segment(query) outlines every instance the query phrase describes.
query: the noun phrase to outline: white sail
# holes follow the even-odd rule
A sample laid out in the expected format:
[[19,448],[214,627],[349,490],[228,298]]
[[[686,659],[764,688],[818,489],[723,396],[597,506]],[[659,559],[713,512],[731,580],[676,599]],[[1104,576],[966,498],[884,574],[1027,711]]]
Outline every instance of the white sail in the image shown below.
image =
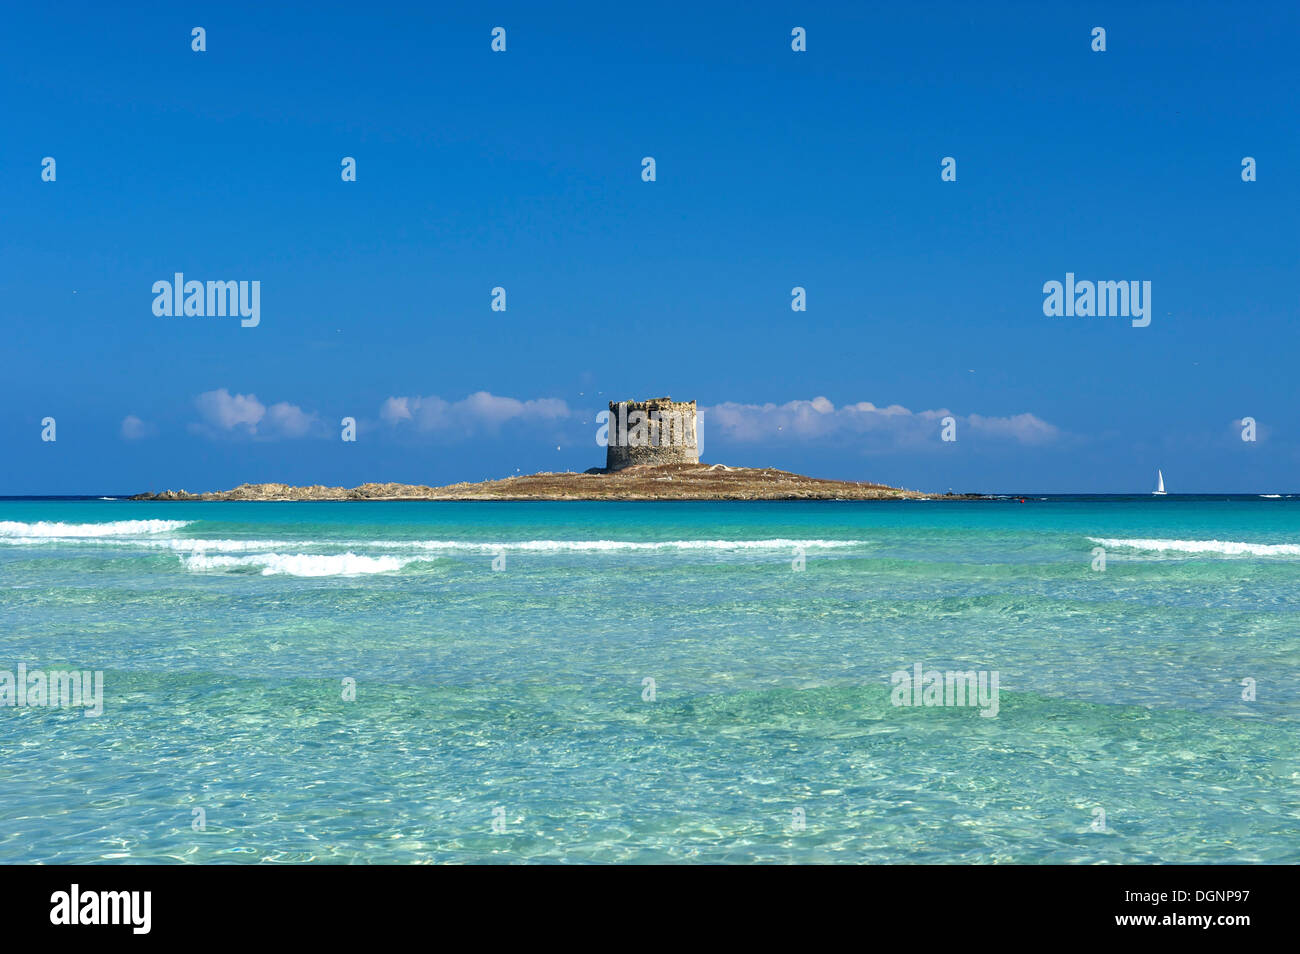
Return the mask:
[[1165,495],[1166,493],[1162,471],[1158,470],[1158,481],[1156,490],[1153,493],[1157,495]]

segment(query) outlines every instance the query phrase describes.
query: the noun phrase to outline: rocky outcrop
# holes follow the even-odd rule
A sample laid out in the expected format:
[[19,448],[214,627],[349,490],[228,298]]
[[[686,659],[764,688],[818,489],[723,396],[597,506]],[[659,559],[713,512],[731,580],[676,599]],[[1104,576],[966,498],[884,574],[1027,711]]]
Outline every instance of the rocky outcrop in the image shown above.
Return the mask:
[[[280,483],[244,484],[231,490],[195,494],[180,490],[135,495],[132,500],[225,501],[538,500],[788,500],[793,499],[846,500],[940,499],[934,495],[872,483],[817,479],[775,469],[740,468],[699,464],[668,464],[659,466],[633,465],[613,472],[543,473],[475,483],[460,483],[439,487],[385,483],[368,483],[352,488],[313,486],[296,487]],[[942,499],[976,499],[945,494]]]

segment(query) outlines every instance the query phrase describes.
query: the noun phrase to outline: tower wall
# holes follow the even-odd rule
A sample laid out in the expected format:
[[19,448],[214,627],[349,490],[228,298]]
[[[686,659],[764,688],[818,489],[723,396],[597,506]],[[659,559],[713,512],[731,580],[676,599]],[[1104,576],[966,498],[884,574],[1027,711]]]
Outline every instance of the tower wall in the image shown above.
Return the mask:
[[667,464],[699,463],[697,431],[696,402],[673,402],[668,396],[645,401],[610,402],[606,470],[618,470],[638,464],[660,465]]

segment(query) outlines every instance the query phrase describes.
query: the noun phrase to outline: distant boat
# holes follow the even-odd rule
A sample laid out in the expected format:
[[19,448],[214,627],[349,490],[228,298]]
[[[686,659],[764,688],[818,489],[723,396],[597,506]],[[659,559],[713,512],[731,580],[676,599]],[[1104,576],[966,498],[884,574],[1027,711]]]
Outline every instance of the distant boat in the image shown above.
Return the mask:
[[1157,488],[1153,491],[1153,495],[1166,495],[1166,492],[1162,472],[1158,469],[1158,477]]

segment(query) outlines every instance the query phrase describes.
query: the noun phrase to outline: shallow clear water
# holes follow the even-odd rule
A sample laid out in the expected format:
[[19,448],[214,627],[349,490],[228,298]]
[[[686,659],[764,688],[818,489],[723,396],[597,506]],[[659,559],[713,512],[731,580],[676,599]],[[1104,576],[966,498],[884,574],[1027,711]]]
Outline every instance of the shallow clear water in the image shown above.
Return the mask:
[[[778,503],[306,503],[284,504],[0,501],[0,668],[103,670],[104,715],[47,707],[0,707],[0,862],[179,861],[465,861],[1276,862],[1300,860],[1300,499],[1036,499],[990,502]],[[894,706],[891,673],[923,669],[997,671],[997,717],[970,706]],[[1092,569],[1097,541],[1106,541],[1106,570]],[[343,700],[343,679],[356,679],[356,701]],[[1257,699],[1242,699],[1246,678],[1255,680]]]

